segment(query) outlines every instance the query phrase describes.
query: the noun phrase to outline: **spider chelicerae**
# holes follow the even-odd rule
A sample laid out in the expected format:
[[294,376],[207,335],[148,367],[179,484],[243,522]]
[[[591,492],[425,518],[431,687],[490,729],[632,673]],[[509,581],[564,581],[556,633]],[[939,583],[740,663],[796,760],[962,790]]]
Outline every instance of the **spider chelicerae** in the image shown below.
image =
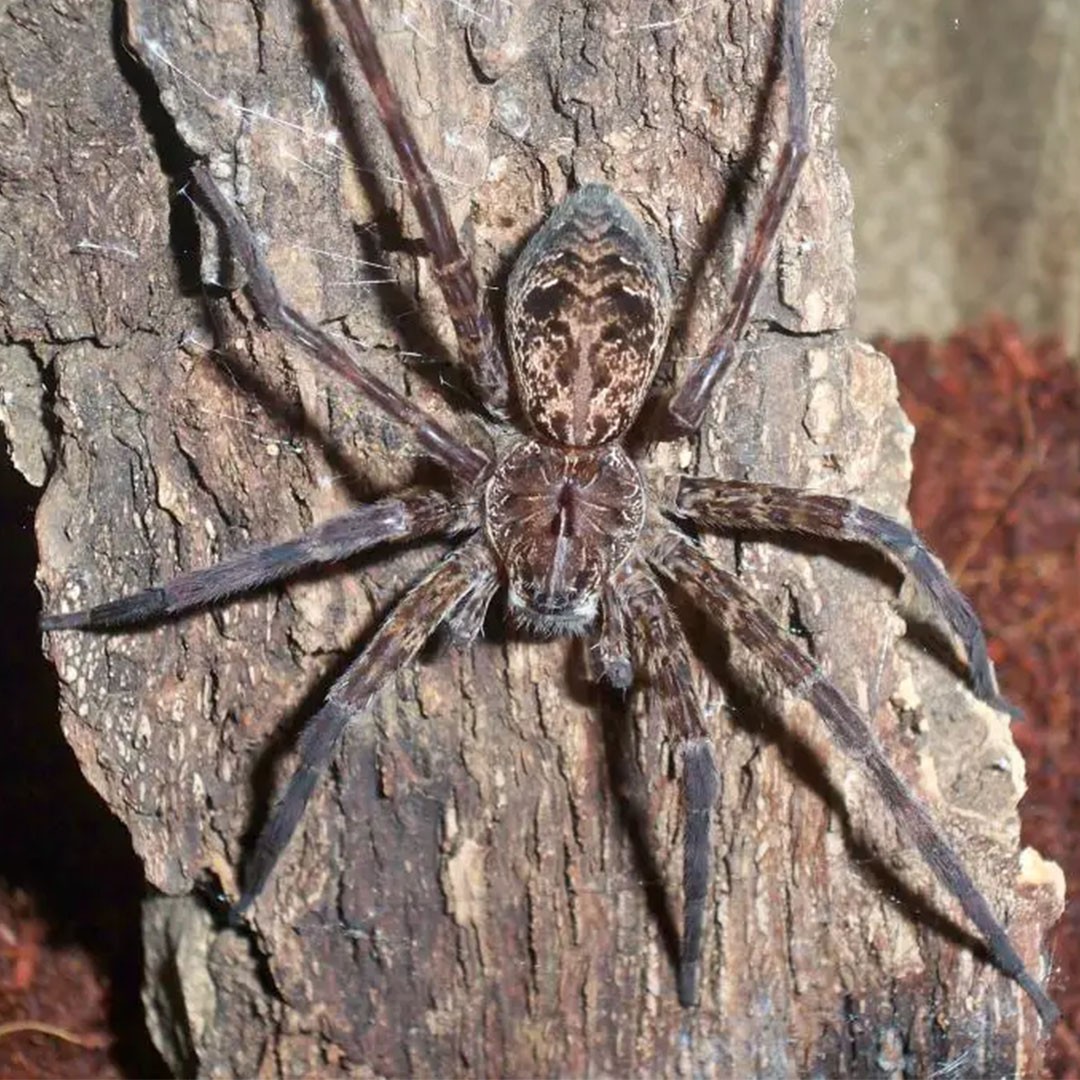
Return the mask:
[[[300,737],[298,766],[255,843],[237,910],[246,909],[263,888],[331,760],[345,727],[441,625],[463,646],[476,640],[495,594],[505,588],[509,615],[538,634],[587,634],[598,675],[619,691],[649,681],[663,701],[672,737],[680,745],[683,822],[683,927],[678,969],[678,997],[685,1006],[696,1004],[705,906],[711,876],[709,839],[717,779],[712,746],[691,679],[690,650],[666,587],[672,583],[817,711],[838,747],[867,773],[905,834],[982,933],[999,967],[1027,991],[1047,1024],[1058,1015],[939,828],[889,762],[867,722],[734,576],[709,558],[694,538],[697,531],[797,534],[868,545],[891,560],[919,587],[965,648],[973,691],[986,702],[1000,703],[982,632],[973,611],[909,528],[845,499],[752,483],[685,477],[648,485],[626,447],[666,347],[673,298],[658,244],[608,186],[581,186],[556,209],[519,256],[508,283],[505,336],[509,363],[476,279],[388,78],[357,0],[333,0],[398,159],[457,335],[461,363],[490,422],[514,420],[521,433],[503,441],[496,457],[463,441],[357,363],[340,342],[283,299],[245,222],[202,165],[192,169],[190,191],[216,221],[248,276],[248,291],[260,316],[412,431],[423,451],[454,479],[449,490],[415,489],[358,508],[291,541],[244,551],[209,569],[192,571],[157,587],[83,611],[44,616],[43,628],[109,630],[161,620],[387,543],[432,536],[453,537],[456,547],[401,599],[330,691]],[[695,434],[747,327],[774,242],[809,150],[800,0],[783,0],[781,56],[789,94],[785,140],[742,259],[726,313],[701,359],[648,414],[648,437],[670,439]]]

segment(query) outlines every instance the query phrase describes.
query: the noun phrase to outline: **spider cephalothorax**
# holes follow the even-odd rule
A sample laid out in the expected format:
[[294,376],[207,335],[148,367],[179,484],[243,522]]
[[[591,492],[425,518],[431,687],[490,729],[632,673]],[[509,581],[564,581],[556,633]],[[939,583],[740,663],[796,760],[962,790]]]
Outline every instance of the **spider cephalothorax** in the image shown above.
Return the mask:
[[549,446],[531,439],[516,443],[496,466],[485,492],[486,533],[505,570],[510,610],[541,630],[555,633],[583,631],[594,620],[603,585],[632,552],[644,522],[646,494],[637,468],[618,444],[579,450]]
[[[249,293],[260,316],[412,431],[419,447],[451,477],[447,490],[410,490],[357,508],[293,540],[241,552],[210,570],[192,571],[156,588],[82,611],[45,616],[44,628],[112,629],[177,614],[390,542],[440,535],[457,545],[402,597],[331,688],[299,740],[299,763],[257,840],[238,907],[246,908],[261,890],[290,838],[347,725],[442,624],[464,645],[479,636],[491,598],[503,587],[511,615],[544,634],[588,633],[600,676],[621,690],[640,680],[657,693],[671,739],[680,746],[683,804],[683,931],[678,967],[678,995],[685,1005],[696,1004],[705,905],[711,879],[709,833],[717,787],[710,733],[690,678],[691,654],[665,587],[668,582],[750,652],[788,692],[811,704],[835,745],[868,777],[903,834],[955,896],[985,939],[999,967],[1024,987],[1048,1023],[1057,1013],[933,818],[890,763],[868,721],[733,575],[711,559],[697,542],[698,530],[780,534],[800,533],[872,547],[902,570],[965,649],[973,690],[989,703],[999,703],[981,629],[972,610],[909,528],[844,499],[726,478],[671,478],[657,494],[648,490],[625,444],[663,356],[671,314],[670,286],[658,243],[608,186],[588,184],[564,201],[525,247],[510,275],[506,308],[507,359],[433,179],[422,161],[357,0],[334,0],[392,143],[458,337],[462,363],[488,417],[503,420],[517,411],[518,433],[498,438],[498,456],[462,440],[354,360],[342,343],[283,299],[246,223],[200,164],[191,171],[191,192],[218,224],[247,272]],[[651,413],[655,438],[695,432],[747,325],[775,239],[809,148],[800,1],[783,0],[783,67],[788,89],[786,138],[735,278],[729,308],[700,358]]]

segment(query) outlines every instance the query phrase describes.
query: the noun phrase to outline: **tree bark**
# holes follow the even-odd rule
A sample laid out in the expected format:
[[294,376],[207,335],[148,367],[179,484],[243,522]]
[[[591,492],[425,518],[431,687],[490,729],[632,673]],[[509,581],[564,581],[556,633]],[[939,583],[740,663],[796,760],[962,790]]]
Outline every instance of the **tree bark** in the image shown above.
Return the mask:
[[[533,642],[499,629],[465,655],[437,651],[399,677],[354,724],[269,887],[241,928],[214,918],[198,883],[215,880],[234,898],[245,847],[290,765],[293,737],[388,604],[438,552],[430,545],[391,552],[141,634],[54,634],[48,643],[64,688],[64,727],[86,774],[128,826],[157,896],[145,908],[148,1022],[165,1057],[179,1074],[671,1074],[746,1075],[924,1073],[963,1061],[964,1073],[1035,1071],[1040,1057],[1035,1013],[1017,988],[984,963],[957,907],[898,839],[878,799],[830,745],[809,707],[782,694],[712,627],[694,635],[722,776],[701,1008],[678,1008],[671,953],[680,900],[679,800],[670,745],[658,724],[589,687],[575,642]],[[349,334],[369,365],[457,431],[484,438],[444,368],[454,343],[387,145],[353,64],[337,53],[338,26],[321,6],[299,16],[288,2],[127,3],[116,12],[114,58],[102,8],[69,25],[50,9],[37,29],[42,54],[11,58],[17,87],[33,92],[33,65],[63,46],[67,92],[21,112],[30,131],[14,232],[35,258],[10,270],[7,339],[54,342],[49,423],[60,453],[38,520],[47,608],[82,607],[211,562],[245,544],[281,538],[425,473],[409,436],[256,325],[239,293],[203,298],[196,280],[221,274],[206,224],[200,270],[193,208],[177,190],[190,154],[206,158],[261,234],[280,285],[296,306]],[[758,0],[683,5],[515,2],[513,6],[369,4],[385,61],[496,308],[514,253],[570,185],[609,181],[667,244],[681,315],[663,382],[685,367],[717,321],[779,140],[784,108],[763,93],[775,38],[774,5]],[[910,438],[887,361],[845,334],[854,292],[848,186],[836,158],[827,43],[834,3],[807,0],[813,150],[756,312],[756,328],[700,439],[658,450],[646,463],[650,477],[681,470],[809,487],[904,515]],[[948,664],[905,638],[888,569],[845,550],[752,542],[712,545],[871,718],[898,766],[929,802],[1035,969],[1043,933],[1062,908],[1061,876],[1032,853],[1017,861],[1022,766],[1003,716],[975,703]],[[344,151],[355,135],[362,157],[355,170]],[[342,83],[358,104],[343,114]]]

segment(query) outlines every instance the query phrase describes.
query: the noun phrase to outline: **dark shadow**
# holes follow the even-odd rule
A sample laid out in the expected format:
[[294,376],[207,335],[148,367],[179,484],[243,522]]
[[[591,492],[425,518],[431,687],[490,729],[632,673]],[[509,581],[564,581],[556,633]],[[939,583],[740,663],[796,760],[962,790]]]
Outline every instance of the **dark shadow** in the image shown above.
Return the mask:
[[[355,463],[334,438],[312,421],[299,399],[290,397],[267,381],[254,369],[246,355],[238,355],[224,344],[236,336],[229,333],[228,321],[232,316],[231,302],[212,291],[203,294],[204,313],[212,329],[217,346],[210,357],[214,369],[228,385],[231,391],[238,391],[245,399],[257,402],[262,412],[281,431],[318,449],[329,469],[356,503],[369,502],[393,492],[375,490],[367,478],[357,472]],[[397,422],[373,407],[361,411],[357,418],[366,434],[378,437],[388,456],[400,455],[408,439]],[[449,491],[449,478],[445,471],[428,457],[418,457],[410,483]],[[363,399],[358,392],[338,384],[342,393]],[[331,375],[329,382],[337,383]]]
[[[782,8],[778,5],[773,31],[773,40],[763,80],[757,90],[754,116],[750,128],[750,141],[731,169],[718,196],[716,208],[708,217],[696,238],[695,254],[689,264],[683,294],[676,298],[669,340],[653,386],[625,442],[628,452],[635,457],[652,443],[674,441],[684,437],[681,433],[667,431],[662,423],[664,396],[673,382],[673,346],[683,341],[690,315],[698,306],[708,267],[733,250],[732,238],[744,231],[749,235],[752,219],[749,214],[755,166],[763,160],[771,129],[768,122],[777,84],[783,73]],[[743,344],[736,342],[736,357],[720,377],[711,394],[715,402],[725,380],[738,360],[738,351]],[[712,320],[713,331],[721,326],[725,312],[719,311]],[[727,273],[731,268],[717,266]]]
[[[372,626],[346,649],[344,657],[313,682],[303,700],[297,708],[284,715],[268,739],[264,739],[255,750],[254,762],[245,778],[252,795],[247,823],[242,839],[244,856],[239,879],[241,889],[246,890],[251,884],[251,865],[258,838],[269,821],[279,797],[284,793],[290,777],[281,767],[283,761],[295,747],[303,731],[325,702],[326,697],[334,683],[346,670],[359,654],[377,626]],[[238,912],[229,911],[229,920],[233,925],[244,926],[251,917],[249,908]],[[297,826],[297,831],[303,830],[306,811]],[[268,884],[276,869],[276,863],[267,876]],[[259,897],[257,893],[248,899],[252,902]],[[326,781],[322,776],[316,788]]]
[[657,926],[661,942],[669,960],[673,981],[678,969],[681,941],[676,908],[665,884],[666,878],[662,864],[652,842],[654,831],[649,805],[649,779],[642,774],[634,750],[635,737],[625,696],[605,686],[598,686],[596,692],[608,785],[615,807],[614,819],[629,843],[635,870],[645,895],[648,909]]
[[649,795],[650,788],[661,780],[659,776],[650,778],[642,773],[636,751],[636,732],[630,711],[631,693],[620,692],[601,681],[591,681],[587,638],[574,641],[567,653],[565,684],[569,699],[589,707],[598,718],[603,745],[604,785],[611,796],[614,812],[611,819],[629,846],[636,877],[644,893],[649,914],[656,924],[674,976],[677,969],[681,941],[675,902],[665,885],[666,877],[660,855],[653,843],[654,832]]
[[654,844],[655,829],[650,806],[650,790],[671,778],[662,774],[651,777],[644,774],[639,764],[637,729],[632,717],[633,700],[642,690],[621,691],[594,677],[587,638],[577,638],[567,652],[565,683],[568,698],[591,709],[599,721],[603,747],[604,786],[610,794],[614,810],[612,820],[629,846],[636,878],[645,895],[647,910],[657,926],[662,946],[667,954],[674,980],[678,970],[681,942],[678,915],[683,899],[672,895],[666,885],[668,879],[661,856]]
[[[143,126],[150,136],[162,170],[177,191],[186,183],[188,171],[195,159],[178,132],[171,116],[162,103],[159,90],[152,76],[126,41],[126,27],[130,17],[134,23],[138,19],[129,12],[127,0],[115,0],[112,12],[112,47],[118,70],[135,93]],[[184,295],[197,295],[201,290],[201,279],[198,258],[198,230],[194,208],[187,198],[172,198],[170,205],[170,243],[178,270],[180,288]]]
[[140,997],[142,969],[141,912],[144,884],[141,862],[133,852],[129,834],[86,781],[60,729],[56,674],[42,653],[38,620],[41,600],[33,584],[37,558],[33,524],[39,493],[28,485],[9,462],[8,448],[0,431],[0,535],[4,535],[4,559],[0,561],[0,593],[4,598],[4,617],[0,622],[0,691],[6,706],[0,713],[0,820],[8,824],[0,833],[0,879],[7,888],[25,892],[48,927],[51,946],[77,946],[90,955],[108,989],[109,1021],[115,1041],[111,1051],[118,1066],[128,1076],[164,1076],[169,1074],[147,1034]]

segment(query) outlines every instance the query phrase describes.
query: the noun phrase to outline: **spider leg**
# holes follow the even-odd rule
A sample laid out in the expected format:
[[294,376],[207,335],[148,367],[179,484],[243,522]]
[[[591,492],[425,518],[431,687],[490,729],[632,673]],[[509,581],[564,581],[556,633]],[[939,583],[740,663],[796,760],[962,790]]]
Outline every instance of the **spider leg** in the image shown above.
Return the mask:
[[295,831],[318,780],[329,766],[346,725],[365,709],[379,688],[406,664],[410,663],[443,620],[476,590],[485,590],[496,576],[495,566],[481,540],[474,540],[441,561],[422,581],[405,594],[384,620],[361,653],[332,686],[322,707],[305,726],[298,743],[299,762],[258,837],[245,871],[243,892],[233,911],[241,914],[258,896]]
[[1058,1009],[1025,966],[1008,935],[930,813],[892,766],[869,724],[856,708],[827,680],[812,659],[786,637],[766,610],[735,578],[708,559],[691,541],[670,533],[659,542],[649,558],[657,569],[675,582],[706,612],[716,617],[725,628],[783,681],[788,690],[812,704],[838,747],[867,775],[901,830],[916,847],[925,861],[956,899],[985,940],[999,968],[1027,992],[1048,1029],[1060,1018]]
[[666,725],[680,743],[683,814],[683,933],[677,974],[678,998],[683,1007],[695,1006],[699,999],[698,982],[705,909],[711,878],[711,830],[713,811],[718,795],[719,774],[692,681],[688,645],[668,601],[652,574],[642,567],[627,583],[625,597],[637,667],[645,672]]
[[723,322],[706,347],[703,357],[693,364],[680,385],[667,400],[659,417],[659,429],[667,439],[696,432],[703,421],[714,387],[733,361],[737,345],[745,330],[758,296],[767,264],[779,229],[792,199],[797,181],[809,152],[809,132],[804,43],[801,26],[802,0],[783,0],[782,13],[783,32],[782,45],[783,66],[788,78],[788,112],[786,136],[774,174],[765,194],[755,222],[751,239],[745,250]]
[[675,510],[707,528],[724,531],[800,534],[868,545],[883,554],[917,585],[965,648],[973,691],[981,700],[1010,712],[1012,708],[1000,697],[979,618],[915,531],[890,518],[844,498],[767,485],[699,478],[682,478],[675,501]]
[[219,190],[205,164],[195,164],[191,170],[191,187],[196,197],[220,225],[232,253],[242,264],[248,276],[247,288],[257,313],[272,328],[284,333],[316,359],[356,387],[372,402],[390,416],[412,430],[421,447],[454,475],[468,482],[477,480],[491,465],[485,454],[455,438],[423,410],[373,374],[359,366],[354,357],[328,333],[285,302],[246,222],[237,209]]
[[473,384],[489,414],[501,419],[506,418],[509,401],[509,381],[507,364],[484,304],[473,267],[463,252],[440,192],[422,156],[376,46],[375,39],[361,5],[355,0],[332,0],[370,89],[384,128],[393,147],[432,260],[434,272],[454,326],[462,359]]
[[467,526],[460,509],[436,493],[407,493],[358,508],[324,522],[299,537],[282,543],[257,546],[235,553],[214,566],[186,572],[160,585],[82,611],[42,616],[40,624],[43,631],[66,629],[114,630],[184,613],[293,575],[314,566],[340,561],[381,543],[410,539]]
[[600,633],[589,648],[589,656],[597,681],[603,680],[616,690],[626,690],[630,688],[633,678],[633,666],[629,654],[625,612],[619,597],[621,582],[618,588],[611,584],[606,585],[602,595]]
[[482,582],[462,601],[446,620],[446,627],[449,638],[455,647],[460,650],[467,650],[480,635],[491,603],[500,585],[497,575],[491,575]]

